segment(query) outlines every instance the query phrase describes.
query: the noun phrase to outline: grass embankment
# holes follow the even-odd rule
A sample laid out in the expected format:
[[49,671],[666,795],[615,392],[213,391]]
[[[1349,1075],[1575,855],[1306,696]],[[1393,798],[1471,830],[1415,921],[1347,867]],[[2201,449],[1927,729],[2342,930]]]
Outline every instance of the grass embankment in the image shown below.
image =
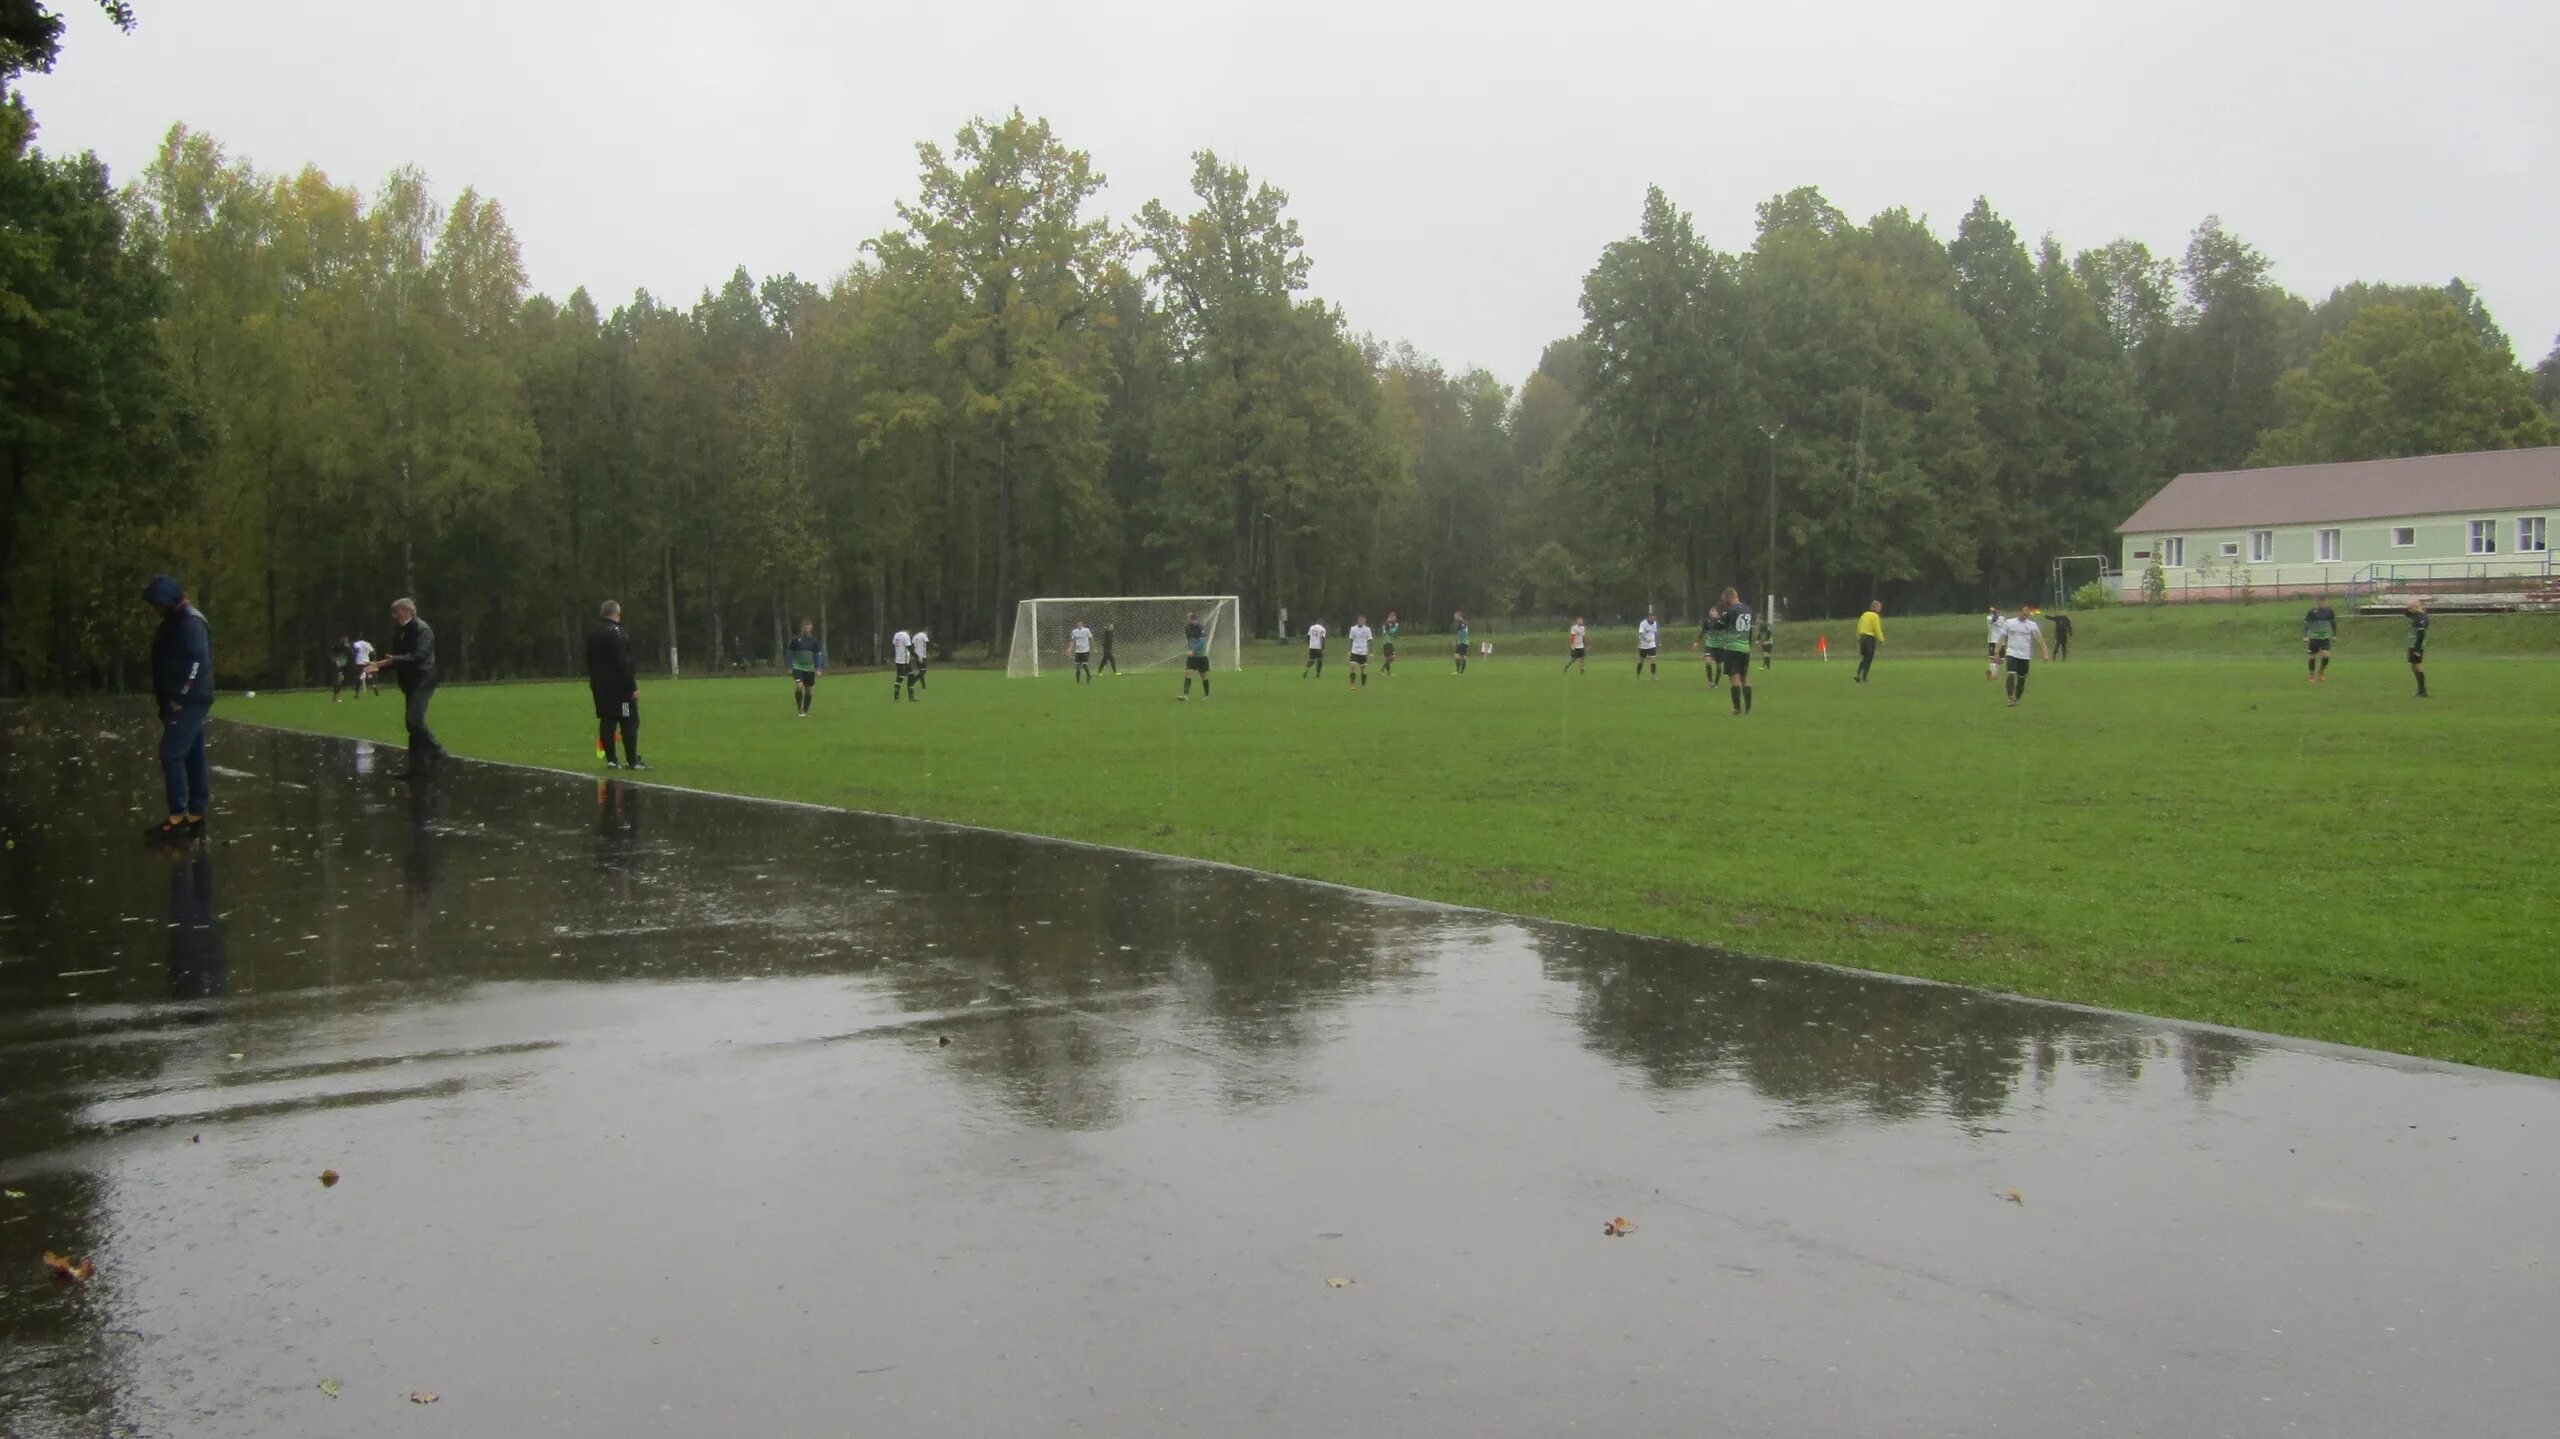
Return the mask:
[[[2550,716],[2560,710],[2560,664],[2484,656],[2549,650],[2558,623],[2542,618],[2439,621],[2431,701],[2413,700],[2396,621],[2350,622],[2330,684],[2304,682],[2294,613],[2257,609],[2085,616],[2073,662],[2037,666],[2026,706],[2011,712],[1984,678],[1973,617],[1893,621],[1874,685],[1852,686],[1850,662],[1804,660],[1816,626],[1793,625],[1750,719],[1735,720],[1679,637],[1659,684],[1634,678],[1629,635],[1602,634],[1587,676],[1514,635],[1457,678],[1440,637],[1408,635],[1399,674],[1350,692],[1337,658],[1323,683],[1298,678],[1296,644],[1259,647],[1246,671],[1219,675],[1214,702],[1178,704],[1172,669],[1076,684],[944,667],[921,705],[893,705],[877,672],[829,675],[812,719],[797,720],[780,679],[644,683],[644,750],[661,782],[1063,835],[1685,940],[2560,1075],[2560,972],[2551,955],[2560,906],[2540,871],[2560,834]],[[595,768],[587,695],[573,684],[448,687],[434,707],[438,733],[458,753],[577,770]],[[398,741],[397,700],[339,704],[310,692],[225,702],[223,717]]]

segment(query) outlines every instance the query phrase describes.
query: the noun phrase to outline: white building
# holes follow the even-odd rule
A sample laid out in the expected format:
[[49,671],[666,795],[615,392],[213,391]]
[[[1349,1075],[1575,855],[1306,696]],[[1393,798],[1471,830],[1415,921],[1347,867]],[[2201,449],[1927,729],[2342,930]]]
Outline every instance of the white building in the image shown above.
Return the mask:
[[2528,598],[2552,594],[2549,520],[2560,515],[2560,446],[2382,460],[2180,474],[2120,526],[2125,598],[2139,603],[2155,563],[2167,599],[2224,599],[2316,593],[2366,594],[2421,590],[2511,591]]

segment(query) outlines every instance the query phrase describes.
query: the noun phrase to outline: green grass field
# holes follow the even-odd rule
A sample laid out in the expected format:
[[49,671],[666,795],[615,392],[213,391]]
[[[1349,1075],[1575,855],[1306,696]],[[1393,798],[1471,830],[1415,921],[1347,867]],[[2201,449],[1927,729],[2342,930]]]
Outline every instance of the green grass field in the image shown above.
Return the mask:
[[[2560,1076],[2559,904],[2539,872],[2560,837],[2550,716],[2560,712],[2560,666],[2545,659],[2560,620],[2440,620],[2428,702],[2414,700],[2395,621],[2351,623],[2328,685],[2306,684],[2289,606],[2183,615],[2106,612],[2083,618],[2075,660],[2037,667],[2025,706],[2010,711],[1983,672],[1975,619],[1896,621],[1872,686],[1852,686],[1850,662],[1806,660],[1816,627],[1792,626],[1750,718],[1735,720],[1681,640],[1658,683],[1635,678],[1628,635],[1603,634],[1588,675],[1560,675],[1557,641],[1510,636],[1458,678],[1438,636],[1408,637],[1398,674],[1349,691],[1337,660],[1323,683],[1299,678],[1297,645],[1262,647],[1244,672],[1221,672],[1211,702],[1176,703],[1172,668],[1077,685],[944,665],[920,705],[893,704],[878,672],[830,673],[804,722],[781,678],[643,682],[644,752],[665,784],[908,814],[1200,857],[1404,894],[1789,956]],[[456,753],[580,771],[597,769],[582,684],[448,686],[432,721]],[[223,718],[398,741],[398,699],[344,704],[307,691],[225,702]]]

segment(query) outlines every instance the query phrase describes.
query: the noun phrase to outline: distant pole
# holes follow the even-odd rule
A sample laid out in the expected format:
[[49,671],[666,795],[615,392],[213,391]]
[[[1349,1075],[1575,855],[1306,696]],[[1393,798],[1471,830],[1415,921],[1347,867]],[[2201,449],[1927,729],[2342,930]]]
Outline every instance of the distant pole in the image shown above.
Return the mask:
[[1760,426],[1761,431],[1770,441],[1770,457],[1768,477],[1768,529],[1766,567],[1764,571],[1765,587],[1768,593],[1775,594],[1775,570],[1774,566],[1776,503],[1776,442],[1786,426],[1782,422],[1774,427]]

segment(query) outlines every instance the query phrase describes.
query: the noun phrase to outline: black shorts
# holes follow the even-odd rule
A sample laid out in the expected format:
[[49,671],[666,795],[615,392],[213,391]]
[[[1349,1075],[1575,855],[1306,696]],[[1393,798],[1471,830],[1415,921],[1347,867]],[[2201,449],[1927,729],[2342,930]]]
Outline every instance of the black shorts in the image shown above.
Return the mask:
[[1453,648],[1453,652],[1458,656],[1464,657],[1468,652],[1469,647],[1466,642],[1457,642]]
[[1997,659],[2000,654],[2000,644],[1996,641],[1991,641],[1986,644],[1986,657]]
[[[1585,659],[1587,652],[1586,648],[1582,646],[1574,646],[1569,649],[1569,658],[1577,661]],[[1644,653],[1652,653],[1648,651]]]
[[1191,655],[1186,657],[1185,664],[1186,669],[1206,675],[1210,669],[1210,663],[1208,657],[1203,655]]
[[1092,661],[1092,654],[1088,651],[1074,653],[1073,658],[1076,665],[1080,667],[1089,667]]
[[2006,669],[2008,673],[2024,677],[2029,673],[2031,658],[2012,655],[2006,659]]
[[[1640,661],[1654,659],[1658,652],[1657,647],[1640,647],[1638,652]],[[1577,651],[1577,656],[1582,652]]]
[[1353,653],[1347,656],[1348,663],[1365,668],[1369,659],[1368,655],[1361,653]]
[[895,672],[898,677],[903,679],[911,674],[913,666],[911,661],[900,661],[895,664]]
[[1314,663],[1324,659],[1325,651],[1320,648],[1309,648],[1308,653],[1308,663]]
[[2307,653],[2315,655],[2330,652],[2332,643],[2331,638],[2321,637],[2307,638]]
[[818,672],[814,670],[795,670],[790,673],[795,686],[813,688],[818,679]]
[[1751,656],[1747,650],[1718,649],[1712,652],[1718,661],[1721,672],[1729,676],[1747,676],[1750,666]]
[[1396,644],[1392,641],[1388,641],[1383,643],[1383,652],[1387,658],[1392,659],[1396,653]]
[[2413,666],[2422,664],[2424,657],[2423,647],[2407,649],[2407,662]]

